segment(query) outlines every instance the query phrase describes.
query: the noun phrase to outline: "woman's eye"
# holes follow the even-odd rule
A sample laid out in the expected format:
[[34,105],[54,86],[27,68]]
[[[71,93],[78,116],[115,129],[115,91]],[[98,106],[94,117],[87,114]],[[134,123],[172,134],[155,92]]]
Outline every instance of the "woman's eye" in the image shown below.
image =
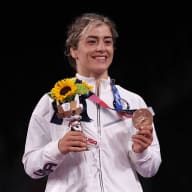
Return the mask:
[[106,40],[105,43],[107,45],[111,45],[113,42],[110,40]]
[[88,44],[96,44],[96,40],[90,40],[89,39]]

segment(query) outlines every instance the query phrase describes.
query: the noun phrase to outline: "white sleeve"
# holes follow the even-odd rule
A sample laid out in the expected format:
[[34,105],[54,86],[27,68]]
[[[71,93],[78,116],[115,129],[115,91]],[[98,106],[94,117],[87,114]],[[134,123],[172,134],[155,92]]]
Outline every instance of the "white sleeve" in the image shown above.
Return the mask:
[[58,140],[53,140],[51,139],[50,130],[51,122],[50,124],[50,111],[53,111],[51,115],[55,112],[52,109],[51,103],[48,96],[44,95],[40,100],[36,107],[35,108],[32,114],[29,122],[26,140],[25,146],[25,150],[22,159],[22,161],[24,165],[24,168],[26,172],[30,177],[35,178],[40,178],[45,176],[54,171],[62,160],[64,155],[59,151],[58,146]]
[[[136,153],[131,150],[129,152],[129,156],[135,168],[140,175],[144,177],[149,177],[154,176],[157,172],[159,168],[162,161],[161,157],[159,141],[156,132],[154,122],[153,123],[153,141],[151,145],[145,150],[141,153]],[[145,108],[149,107],[145,102],[142,97],[136,94],[134,100],[138,101],[133,103],[136,104],[135,108],[137,109],[141,108]]]
[[160,165],[162,160],[161,159],[160,148],[155,129],[153,131],[153,141],[151,145],[141,153],[136,153],[131,150],[130,152],[129,150],[129,155],[134,166],[139,174],[144,177],[150,177],[155,175],[159,169]]

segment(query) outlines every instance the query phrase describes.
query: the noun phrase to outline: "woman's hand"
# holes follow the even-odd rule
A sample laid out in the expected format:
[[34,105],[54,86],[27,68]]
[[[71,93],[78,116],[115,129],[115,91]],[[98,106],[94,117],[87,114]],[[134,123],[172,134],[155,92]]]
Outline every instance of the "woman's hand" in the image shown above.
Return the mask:
[[137,133],[132,136],[133,145],[132,148],[134,152],[138,153],[142,152],[149,146],[150,146],[153,140],[153,134],[152,136],[153,129],[152,125],[146,125],[141,127],[140,127],[137,132]]
[[87,139],[83,133],[79,131],[70,131],[66,133],[63,137],[63,138],[60,139],[58,143],[58,147],[61,152],[61,153],[65,154],[69,152],[79,152],[87,150]]

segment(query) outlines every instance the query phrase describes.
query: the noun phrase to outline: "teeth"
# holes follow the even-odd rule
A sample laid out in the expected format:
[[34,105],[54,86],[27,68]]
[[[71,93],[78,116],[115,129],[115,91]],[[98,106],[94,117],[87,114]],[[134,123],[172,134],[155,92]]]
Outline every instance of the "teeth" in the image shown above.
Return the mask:
[[95,57],[101,58],[105,58],[105,56],[97,56]]
[[106,59],[104,56],[99,56],[101,57],[95,57],[96,60],[103,61]]
[[103,56],[98,56],[94,58],[98,59],[105,59],[105,57]]
[[96,61],[99,62],[105,62],[106,60],[105,59],[97,58]]

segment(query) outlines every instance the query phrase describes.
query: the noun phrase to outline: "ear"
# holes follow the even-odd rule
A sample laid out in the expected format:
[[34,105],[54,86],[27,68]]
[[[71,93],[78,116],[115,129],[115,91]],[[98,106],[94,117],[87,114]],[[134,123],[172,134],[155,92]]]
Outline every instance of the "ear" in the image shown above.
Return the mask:
[[73,59],[77,59],[77,50],[76,50],[72,48],[70,48],[70,53],[73,58]]

